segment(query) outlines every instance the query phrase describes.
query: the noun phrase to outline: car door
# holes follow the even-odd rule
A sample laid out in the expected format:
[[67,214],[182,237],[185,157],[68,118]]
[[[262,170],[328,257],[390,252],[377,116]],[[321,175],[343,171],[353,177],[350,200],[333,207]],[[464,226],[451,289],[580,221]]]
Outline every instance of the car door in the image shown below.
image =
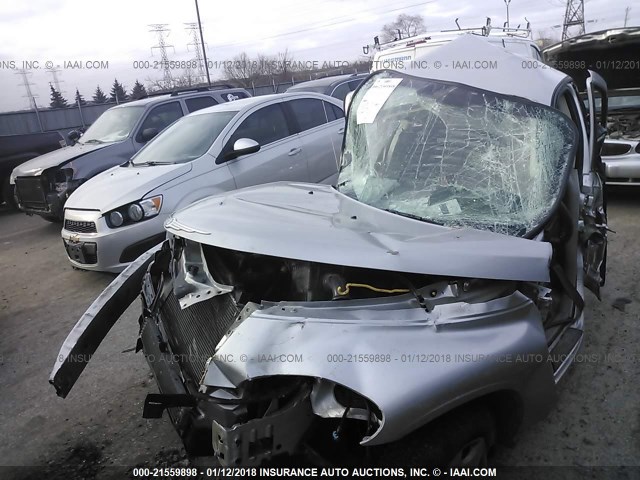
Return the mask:
[[156,129],[158,133],[171,124],[183,116],[183,108],[178,100],[155,106],[147,113],[136,133],[134,137],[134,143],[136,151],[143,147],[147,142],[143,140],[142,133],[147,129]]
[[317,98],[301,98],[289,100],[284,104],[297,125],[302,145],[308,165],[310,182],[332,184],[337,180],[338,157],[336,148],[338,137],[341,141],[341,129],[344,133],[344,126],[343,121],[336,119],[330,122],[325,109],[326,102]]
[[261,148],[258,152],[241,156],[226,162],[235,180],[238,188],[264,183],[279,181],[309,181],[307,164],[303,151],[303,147],[299,137],[288,121],[280,102],[266,105],[250,113],[227,138],[219,158],[224,159],[225,154],[232,150],[234,144],[238,139],[245,138],[257,141]]
[[[602,77],[595,72],[589,71],[589,75],[586,80],[588,111],[588,139],[590,158],[590,164],[583,170],[583,184],[582,191],[584,196],[583,207],[583,216],[584,226],[581,232],[581,243],[583,254],[585,277],[585,285],[600,299],[600,287],[604,284],[606,276],[607,226],[606,197],[604,187],[604,170],[601,157],[601,150],[606,134],[606,127],[608,104],[606,83]],[[597,98],[600,98],[600,109],[597,108]]]

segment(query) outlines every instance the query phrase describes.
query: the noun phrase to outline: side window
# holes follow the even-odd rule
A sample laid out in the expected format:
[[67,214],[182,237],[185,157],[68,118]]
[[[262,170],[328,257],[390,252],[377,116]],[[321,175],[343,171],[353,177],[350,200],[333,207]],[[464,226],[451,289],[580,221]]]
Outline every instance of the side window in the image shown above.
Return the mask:
[[185,103],[187,107],[188,112],[192,112],[215,105],[218,103],[213,97],[207,96],[192,98],[185,99]]
[[239,91],[237,92],[222,93],[221,96],[223,100],[228,102],[244,98],[248,98],[248,95],[244,92]]
[[364,79],[357,79],[359,80],[354,80],[349,82],[349,85],[352,91],[353,91],[361,84]]
[[301,132],[327,123],[327,117],[324,109],[322,100],[316,99],[299,99],[297,100],[292,100],[286,103],[290,106],[300,128]]
[[342,109],[341,109],[333,104],[327,102],[323,102],[324,104],[326,114],[329,121],[330,122],[344,117],[344,113],[343,113]]
[[350,86],[348,82],[346,82],[341,84],[334,88],[335,89],[331,92],[331,96],[339,99],[343,101],[345,101],[344,100],[346,96],[351,90]]
[[147,116],[137,134],[136,141],[141,142],[141,135],[144,130],[150,128],[155,128],[159,132],[172,123],[183,116],[182,108],[179,103],[176,101],[154,107]]
[[249,115],[240,125],[232,135],[228,143],[228,148],[232,148],[235,141],[241,138],[248,138],[256,141],[263,146],[289,136],[290,134],[284,113],[280,104],[273,104],[265,107]]
[[337,118],[344,118],[345,115],[343,109],[335,105],[331,104],[331,106]]

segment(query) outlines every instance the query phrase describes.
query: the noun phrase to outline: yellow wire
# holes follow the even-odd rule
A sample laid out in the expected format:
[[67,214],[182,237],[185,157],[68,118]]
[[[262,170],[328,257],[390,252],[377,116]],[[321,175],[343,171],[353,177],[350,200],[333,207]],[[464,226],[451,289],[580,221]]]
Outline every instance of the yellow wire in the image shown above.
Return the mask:
[[411,291],[407,289],[384,289],[372,286],[367,284],[355,283],[347,283],[344,289],[340,286],[337,287],[337,293],[342,296],[349,294],[350,289],[351,287],[358,288],[366,288],[375,292],[392,294],[397,293],[407,293]]

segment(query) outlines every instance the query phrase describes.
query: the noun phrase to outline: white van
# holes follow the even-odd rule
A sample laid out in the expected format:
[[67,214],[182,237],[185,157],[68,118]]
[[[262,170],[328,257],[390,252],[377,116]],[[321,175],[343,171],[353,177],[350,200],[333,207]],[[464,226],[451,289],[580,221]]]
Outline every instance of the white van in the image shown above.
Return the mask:
[[485,37],[489,43],[502,47],[511,52],[521,56],[542,62],[542,56],[539,47],[531,37],[530,29],[510,28],[491,28],[490,21],[483,28],[448,30],[439,32],[427,33],[383,44],[379,44],[376,37],[374,48],[378,50],[375,54],[372,63],[372,71],[387,69],[402,69],[411,67],[411,62],[438,47],[448,43],[461,35],[476,35]]

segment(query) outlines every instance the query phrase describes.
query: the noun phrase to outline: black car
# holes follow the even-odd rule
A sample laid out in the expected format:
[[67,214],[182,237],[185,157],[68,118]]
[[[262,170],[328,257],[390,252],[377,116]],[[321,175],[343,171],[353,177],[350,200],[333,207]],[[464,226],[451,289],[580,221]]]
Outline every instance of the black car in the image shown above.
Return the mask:
[[286,92],[313,92],[325,94],[339,99],[343,101],[348,93],[355,90],[369,74],[355,74],[326,77],[320,79],[309,81],[294,85],[288,88]]

